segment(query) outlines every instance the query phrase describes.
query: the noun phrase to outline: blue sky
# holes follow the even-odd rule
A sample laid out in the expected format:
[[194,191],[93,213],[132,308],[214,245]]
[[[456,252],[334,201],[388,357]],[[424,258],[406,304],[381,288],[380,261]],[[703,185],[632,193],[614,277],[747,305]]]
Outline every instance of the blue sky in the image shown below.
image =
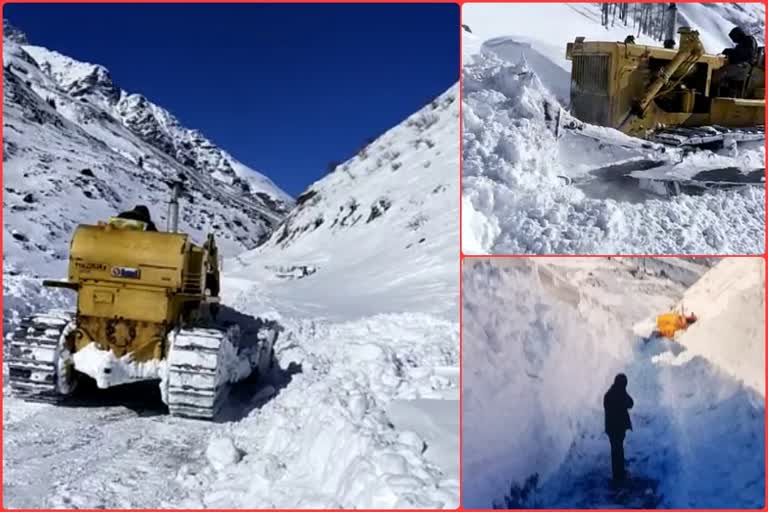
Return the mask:
[[294,197],[325,174],[328,161],[349,159],[365,140],[393,126],[454,84],[459,79],[459,7],[451,4],[5,4],[3,15],[35,44],[53,49],[76,59],[106,66],[119,86],[130,92],[140,93],[172,112],[185,126],[198,129],[245,164],[264,173]]

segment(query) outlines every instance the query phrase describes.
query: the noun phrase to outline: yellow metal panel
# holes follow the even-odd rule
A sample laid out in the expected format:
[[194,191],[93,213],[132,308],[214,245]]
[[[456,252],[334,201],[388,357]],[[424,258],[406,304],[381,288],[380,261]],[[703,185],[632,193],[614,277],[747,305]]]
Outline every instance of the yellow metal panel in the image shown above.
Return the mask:
[[[88,279],[104,281],[159,286],[166,288],[178,288],[181,284],[181,277],[184,266],[184,249],[189,237],[185,234],[116,229],[110,226],[86,226],[77,227],[71,242],[70,257],[69,280],[75,282]],[[135,268],[140,270],[140,275],[135,278],[115,277],[112,272],[115,267]]]
[[711,120],[712,124],[739,127],[745,127],[765,124],[765,105],[764,100],[736,99],[732,98],[713,98],[711,105]]
[[[621,57],[628,58],[641,58],[646,59],[650,58],[662,60],[672,60],[678,52],[678,49],[668,49],[661,47],[632,44],[626,44],[619,42],[591,41],[585,41],[580,44],[574,44],[567,52],[571,57],[581,54],[618,53]],[[721,55],[708,54],[704,54],[696,61],[706,63],[717,68],[722,67],[725,62],[725,57]]]
[[107,318],[122,318],[147,322],[161,323],[167,321],[176,320],[169,317],[173,313],[169,310],[170,302],[166,293],[163,289],[114,286],[107,286],[103,283],[99,285],[86,283],[80,290],[78,297],[78,313],[87,316]]

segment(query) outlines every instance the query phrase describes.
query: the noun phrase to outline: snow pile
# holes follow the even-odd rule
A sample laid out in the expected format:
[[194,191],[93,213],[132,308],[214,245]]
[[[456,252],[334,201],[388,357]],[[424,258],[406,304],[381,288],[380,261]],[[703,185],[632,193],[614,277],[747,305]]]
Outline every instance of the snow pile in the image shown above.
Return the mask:
[[686,292],[680,304],[688,312],[694,312],[699,320],[680,336],[678,341],[694,354],[700,354],[763,395],[765,390],[765,263],[761,258],[729,258],[722,261]]
[[743,384],[744,378],[721,371],[718,363],[686,351],[675,357],[668,350],[653,360],[647,371],[658,381],[651,400],[636,405],[633,416],[640,426],[630,433],[627,446],[628,456],[642,459],[642,467],[635,470],[659,478],[664,508],[759,509],[765,506],[765,398]]
[[[617,164],[640,158],[660,160],[670,167],[695,165],[676,151],[661,151],[658,146],[629,138],[613,130],[586,126],[581,131],[570,132],[557,139],[558,127],[574,122],[525,64],[508,64],[491,54],[481,54],[464,66],[463,129],[463,227],[465,253],[537,253],[541,254],[574,253],[684,253],[717,254],[762,252],[765,234],[765,188],[748,187],[696,196],[683,195],[663,200],[646,197],[640,202],[633,198],[621,197],[624,192],[605,194],[570,182],[610,163]],[[756,154],[746,159],[722,156],[734,167],[751,171],[755,162],[764,157],[764,149],[755,149]]]
[[[274,396],[249,401],[253,410],[239,422],[224,426],[215,434],[228,437],[246,454],[240,462],[221,471],[213,478],[201,473],[182,477],[191,495],[188,504],[220,508],[340,508],[452,508],[458,506],[458,281],[457,277],[458,221],[458,86],[454,86],[312,186],[297,199],[298,206],[264,246],[226,263],[227,274],[222,287],[225,304],[252,315],[273,318],[286,328],[275,344],[278,367],[265,385],[274,390]],[[295,274],[297,279],[285,279],[286,269],[313,269]]]
[[[424,458],[425,439],[412,430],[393,429],[386,408],[395,400],[440,398],[452,384],[435,369],[457,364],[458,340],[454,322],[441,321],[425,314],[374,316],[364,321],[329,324],[311,321],[288,325],[288,336],[278,347],[277,357],[290,375],[290,385],[280,390],[275,398],[240,422],[222,427],[223,435],[230,438],[245,454],[240,464],[221,469],[214,481],[200,482],[197,476],[187,478],[187,486],[207,489],[201,499],[208,508],[325,508],[329,507],[390,508],[418,508],[451,507],[457,505],[458,485],[456,477],[444,476],[442,470]],[[436,454],[439,461],[452,456],[452,467],[458,467],[458,452]]]

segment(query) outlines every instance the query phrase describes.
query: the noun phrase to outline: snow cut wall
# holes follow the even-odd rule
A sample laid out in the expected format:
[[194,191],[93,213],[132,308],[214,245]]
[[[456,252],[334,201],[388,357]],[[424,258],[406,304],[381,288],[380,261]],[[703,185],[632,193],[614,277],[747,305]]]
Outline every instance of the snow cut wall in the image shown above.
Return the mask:
[[521,482],[536,471],[543,480],[559,467],[581,428],[580,421],[595,415],[584,412],[600,407],[603,389],[629,355],[629,345],[620,341],[628,334],[610,316],[591,306],[577,288],[561,281],[545,267],[530,260],[474,260],[463,263],[463,463],[463,506],[471,508],[490,508],[490,498],[503,496],[509,489],[510,481]]

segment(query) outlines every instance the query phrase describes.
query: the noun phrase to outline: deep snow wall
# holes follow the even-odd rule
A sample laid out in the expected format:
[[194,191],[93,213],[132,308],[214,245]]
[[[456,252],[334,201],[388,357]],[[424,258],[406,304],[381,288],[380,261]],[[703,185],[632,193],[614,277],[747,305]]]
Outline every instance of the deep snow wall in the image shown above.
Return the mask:
[[725,258],[685,293],[680,305],[698,316],[699,320],[678,339],[690,352],[702,355],[737,379],[741,380],[764,396],[765,392],[765,262],[760,258]]
[[578,289],[562,281],[545,267],[530,260],[484,260],[465,260],[463,271],[463,460],[463,506],[473,508],[490,508],[492,499],[500,497],[509,490],[510,480],[521,483],[534,472],[544,479],[561,464],[589,411],[601,406],[601,395],[630,354],[626,330],[582,295]]

